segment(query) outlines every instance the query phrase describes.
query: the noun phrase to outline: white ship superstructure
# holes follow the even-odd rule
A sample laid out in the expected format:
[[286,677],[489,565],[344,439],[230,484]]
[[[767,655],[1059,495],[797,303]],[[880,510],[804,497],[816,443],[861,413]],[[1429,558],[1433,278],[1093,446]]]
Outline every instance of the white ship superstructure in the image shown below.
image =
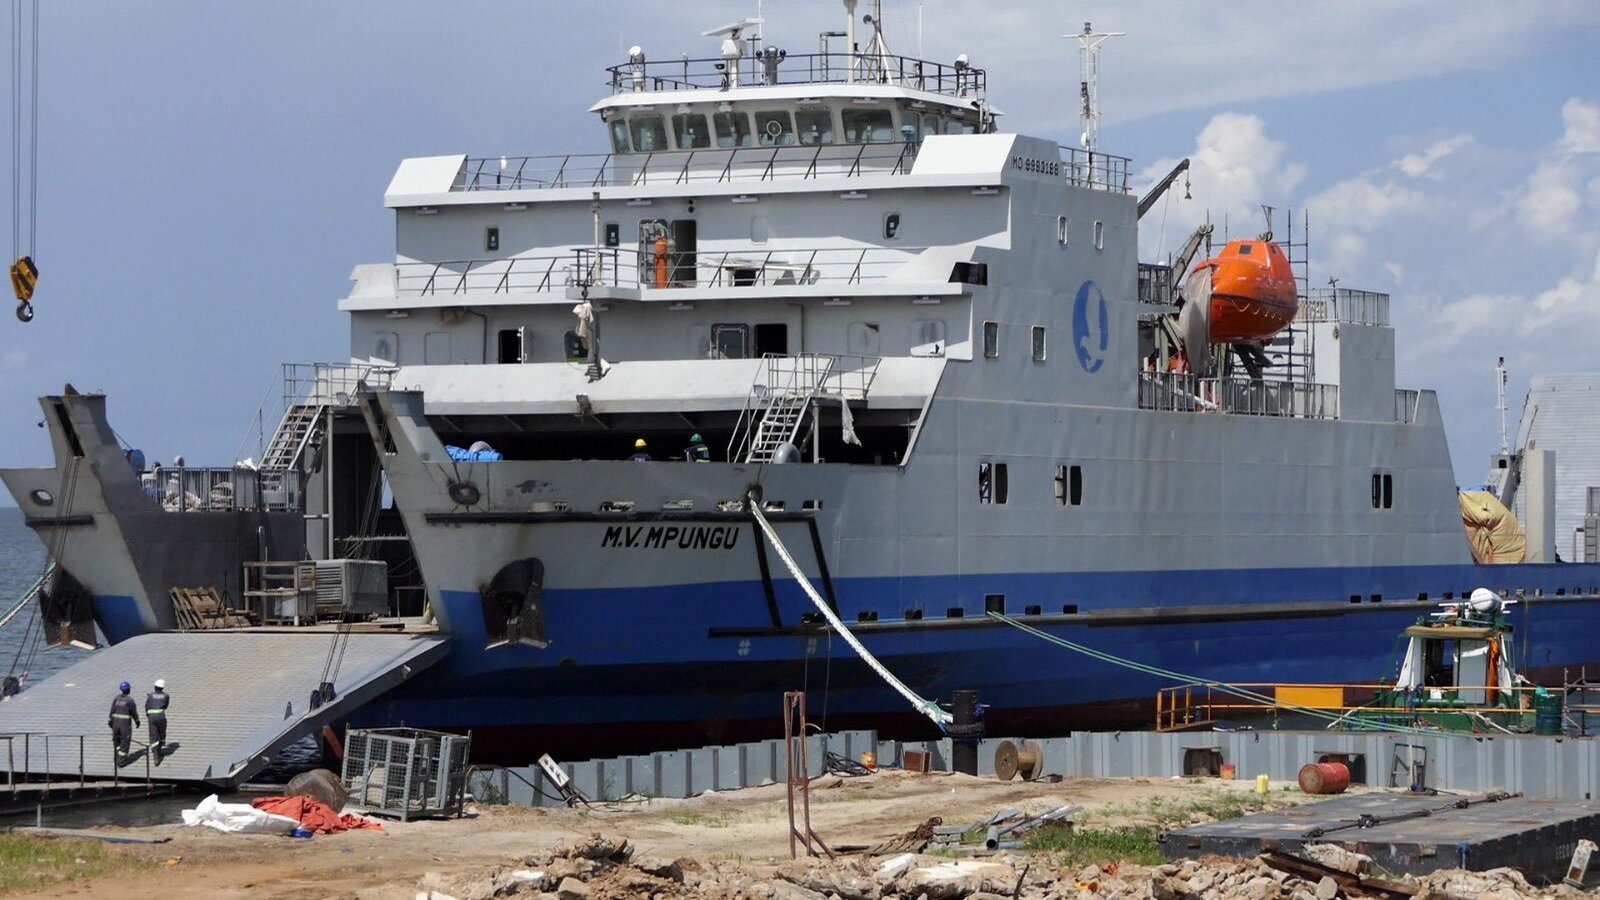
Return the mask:
[[[45,397],[59,467],[3,473],[46,543],[69,532],[120,561],[93,571],[68,563],[113,639],[173,625],[165,589],[252,561],[351,556],[387,559],[393,588],[421,588],[451,655],[360,716],[455,728],[535,749],[649,725],[655,739],[723,737],[769,719],[773,693],[826,661],[836,716],[869,717],[904,711],[897,698],[828,633],[753,526],[747,504],[758,501],[832,607],[902,679],[930,697],[969,687],[1020,728],[1118,722],[1154,696],[1156,683],[1056,655],[984,617],[996,610],[1120,655],[1222,680],[1319,682],[1368,679],[1387,661],[1390,637],[1421,610],[1480,586],[1546,593],[1525,674],[1583,661],[1599,582],[1594,567],[1474,566],[1464,537],[1438,403],[1431,391],[1396,388],[1387,295],[1288,286],[1298,312],[1225,300],[1224,264],[1252,254],[1290,272],[1281,237],[1239,241],[1191,270],[1212,235],[1199,231],[1170,266],[1138,263],[1137,221],[1172,178],[1139,202],[1124,158],[1001,130],[981,68],[894,56],[872,24],[837,52],[787,53],[755,40],[756,22],[718,28],[719,57],[654,61],[639,50],[610,71],[611,94],[592,106],[605,152],[559,156],[442,155],[402,161],[383,198],[396,215],[396,259],[356,267],[349,296],[351,362],[293,372],[279,427],[261,435],[261,506],[284,537],[257,545],[206,536],[241,527],[239,507],[149,501],[105,424],[104,398]],[[75,454],[98,458],[93,508],[63,514],[29,498],[60,483]],[[166,529],[215,548],[203,566],[153,565],[150,535]],[[1211,341],[1203,309],[1266,337]],[[710,461],[684,459],[698,434]]]

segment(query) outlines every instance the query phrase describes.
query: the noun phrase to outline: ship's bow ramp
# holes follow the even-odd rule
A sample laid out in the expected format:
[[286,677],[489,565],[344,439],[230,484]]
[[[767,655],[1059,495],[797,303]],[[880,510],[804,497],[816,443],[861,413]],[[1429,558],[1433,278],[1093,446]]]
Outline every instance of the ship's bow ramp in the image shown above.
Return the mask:
[[85,777],[111,777],[114,767],[112,737],[107,724],[110,705],[122,681],[129,682],[140,707],[141,728],[135,729],[132,760],[120,770],[125,777],[144,778],[146,760],[139,754],[148,736],[143,700],[159,677],[171,696],[165,760],[150,769],[152,779],[177,782],[206,782],[225,787],[243,782],[264,767],[274,753],[337,720],[444,657],[449,639],[435,635],[349,633],[333,680],[337,698],[312,710],[310,697],[321,681],[336,635],[327,631],[312,633],[222,631],[144,634],[103,649],[0,704],[0,741],[0,770],[76,778],[79,773],[79,735],[83,736],[82,766]]

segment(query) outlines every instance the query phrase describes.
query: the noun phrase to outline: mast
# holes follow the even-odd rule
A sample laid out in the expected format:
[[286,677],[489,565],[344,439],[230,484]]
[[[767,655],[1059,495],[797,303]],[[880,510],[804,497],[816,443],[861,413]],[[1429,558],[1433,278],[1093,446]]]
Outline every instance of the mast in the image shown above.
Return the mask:
[[1497,364],[1495,368],[1497,393],[1497,409],[1500,421],[1500,446],[1499,453],[1506,456],[1509,452],[1508,433],[1508,413],[1507,396],[1508,374],[1503,356],[1498,358]]
[[1082,147],[1091,153],[1097,152],[1099,147],[1099,122],[1100,118],[1098,92],[1099,59],[1101,45],[1110,38],[1125,35],[1125,32],[1094,32],[1090,22],[1085,22],[1082,33],[1063,36],[1077,39],[1080,49],[1080,89],[1082,132],[1080,142]]

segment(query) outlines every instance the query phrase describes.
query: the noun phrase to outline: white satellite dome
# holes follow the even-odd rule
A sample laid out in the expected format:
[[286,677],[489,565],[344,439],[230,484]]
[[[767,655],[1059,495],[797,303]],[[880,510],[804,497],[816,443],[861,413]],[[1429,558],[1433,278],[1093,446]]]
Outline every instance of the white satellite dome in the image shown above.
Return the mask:
[[1473,591],[1469,600],[1469,605],[1472,610],[1479,613],[1489,613],[1498,609],[1501,603],[1501,599],[1494,591],[1484,588],[1478,588]]

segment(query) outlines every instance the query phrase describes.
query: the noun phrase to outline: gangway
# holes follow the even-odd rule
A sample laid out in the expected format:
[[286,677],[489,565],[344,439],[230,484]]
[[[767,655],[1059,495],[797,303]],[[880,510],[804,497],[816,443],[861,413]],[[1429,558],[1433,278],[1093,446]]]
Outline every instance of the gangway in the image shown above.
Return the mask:
[[111,779],[145,771],[142,759],[115,768],[107,715],[119,681],[129,681],[140,704],[156,678],[163,678],[172,697],[166,758],[151,772],[154,779],[232,788],[264,768],[276,752],[352,714],[356,709],[442,659],[448,651],[448,638],[433,632],[351,633],[335,682],[334,699],[312,709],[311,694],[317,688],[333,631],[321,629],[240,629],[144,634],[100,650],[0,704],[0,733],[88,735],[83,752],[58,741],[52,753],[37,741],[16,746],[11,761],[0,755],[8,775]]

